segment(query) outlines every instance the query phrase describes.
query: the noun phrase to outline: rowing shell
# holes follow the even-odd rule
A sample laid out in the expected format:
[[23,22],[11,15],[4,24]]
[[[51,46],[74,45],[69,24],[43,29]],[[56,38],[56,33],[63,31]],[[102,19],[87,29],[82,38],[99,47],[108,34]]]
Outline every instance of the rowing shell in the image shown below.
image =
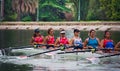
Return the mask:
[[[90,60],[94,58],[95,57],[103,56],[106,55],[110,55],[107,53],[101,53],[103,54],[99,53],[86,52],[82,52],[70,53],[65,53],[65,51],[58,50],[58,51],[51,52],[40,55],[34,56],[40,59],[42,58],[47,59],[52,59],[56,60],[54,59],[65,61],[75,61],[86,60],[84,59]],[[18,53],[22,53],[22,55],[29,55],[38,53],[48,51],[48,49],[44,49],[38,48],[40,49],[30,48],[25,48],[23,49],[13,49],[11,52],[15,54]],[[120,59],[120,57],[118,56],[113,56],[115,57],[102,58],[101,61],[112,60],[116,61],[114,60],[119,59]],[[23,56],[19,56],[21,57],[17,57],[17,59],[27,59]],[[10,56],[8,57],[6,58],[8,59],[14,59],[15,56]],[[66,54],[58,54],[56,53],[60,53],[61,52]],[[6,57],[3,56],[4,60]]]
[[[55,59],[56,58],[60,60],[67,60],[65,61],[70,60],[82,60],[83,58],[83,60],[87,58],[89,60],[94,57],[105,56],[103,55],[108,55],[108,53],[101,53],[103,54],[99,53],[85,52],[72,53],[58,54],[56,53],[62,52],[66,52],[64,51],[59,50],[57,51],[56,51],[48,53],[43,54],[42,57],[44,54],[44,58],[50,58]],[[24,49],[13,49],[12,52],[15,53],[20,52],[26,54],[24,55],[29,55],[41,52],[47,51],[49,49],[40,49],[42,48],[38,49],[30,48],[26,48]],[[107,60],[109,59],[107,58],[106,58]],[[39,56],[41,56],[40,54]],[[110,58],[111,58],[111,57],[110,56]],[[103,59],[104,59],[104,58],[103,57]]]

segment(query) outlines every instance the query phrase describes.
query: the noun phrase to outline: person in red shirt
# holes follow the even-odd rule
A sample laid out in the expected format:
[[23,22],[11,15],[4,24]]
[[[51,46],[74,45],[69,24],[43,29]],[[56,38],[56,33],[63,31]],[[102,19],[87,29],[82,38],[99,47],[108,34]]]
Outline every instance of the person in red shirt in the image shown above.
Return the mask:
[[48,35],[45,37],[44,44],[47,44],[46,48],[49,49],[55,48],[54,47],[55,40],[54,36],[54,32],[53,28],[49,28],[48,31]]
[[65,34],[65,30],[63,28],[60,32],[60,37],[57,38],[55,44],[55,46],[68,46],[69,45],[69,41]]
[[34,33],[31,40],[31,44],[33,45],[37,45],[38,48],[40,44],[44,44],[44,38],[40,33],[39,29],[35,29],[34,32]]
[[106,31],[105,31],[104,35],[104,39],[102,39],[101,43],[101,47],[108,49],[109,49],[113,50],[114,48],[114,44],[112,39],[111,38],[111,34],[108,30]]

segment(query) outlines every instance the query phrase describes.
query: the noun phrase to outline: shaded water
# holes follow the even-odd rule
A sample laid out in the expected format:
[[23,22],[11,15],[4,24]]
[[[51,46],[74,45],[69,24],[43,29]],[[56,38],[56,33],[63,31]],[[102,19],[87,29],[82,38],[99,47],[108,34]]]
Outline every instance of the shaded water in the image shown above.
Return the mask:
[[[4,63],[0,62],[0,71],[119,71],[120,67],[120,65],[119,61],[117,62],[111,62],[111,60],[108,61],[108,63],[99,64],[95,65],[88,63],[87,63],[83,61],[83,62],[81,61],[79,65],[76,65],[76,62],[68,62],[68,66],[69,65],[71,66],[67,68],[61,67],[63,68],[59,67],[61,68],[54,68],[56,63],[53,63],[53,67],[52,68],[39,66],[40,63],[39,62],[40,61],[41,61],[43,60],[39,60],[39,59],[30,63],[31,64],[33,64],[33,65],[26,65],[27,62],[30,62],[30,61],[26,61],[24,62],[23,60],[23,64],[25,65],[19,65],[20,63],[13,64],[9,63]],[[18,46],[29,45],[31,37],[33,34],[33,30],[0,30],[0,48],[5,48],[9,47]],[[112,30],[112,37],[110,37],[114,40],[115,44],[119,41],[120,41],[120,31],[115,31],[113,32]],[[83,41],[88,37],[88,31],[81,31],[81,34],[80,35]],[[73,36],[73,30],[67,30],[66,33],[67,37],[70,38]],[[103,38],[103,36],[104,32],[100,31],[97,31],[97,37],[101,39]],[[47,34],[47,32],[43,30],[41,30],[41,35],[42,33],[45,37]],[[55,31],[55,37],[56,39],[59,35],[59,31]],[[65,62],[64,62],[60,65],[65,65]],[[38,64],[37,63],[37,62],[36,61],[38,61],[38,63]],[[36,64],[37,64],[38,66],[36,66]],[[35,63],[35,67],[34,64],[34,63]],[[19,60],[18,62],[20,62]],[[47,63],[46,65],[48,65]],[[43,61],[44,62],[44,59]]]
[[[33,35],[33,30],[0,30],[0,48],[6,48],[12,46],[16,46],[29,45],[30,43],[31,36]],[[119,41],[120,41],[120,31],[112,31],[112,37],[110,37],[114,40],[115,44]],[[81,31],[80,35],[83,41],[88,37],[88,31]],[[73,30],[67,30],[66,33],[67,37],[70,38],[73,36]],[[103,36],[104,32],[100,31],[97,31],[97,37],[101,39],[103,38]],[[47,31],[43,30],[41,30],[41,34],[45,36],[47,35]],[[55,31],[55,38],[59,37],[59,31]]]

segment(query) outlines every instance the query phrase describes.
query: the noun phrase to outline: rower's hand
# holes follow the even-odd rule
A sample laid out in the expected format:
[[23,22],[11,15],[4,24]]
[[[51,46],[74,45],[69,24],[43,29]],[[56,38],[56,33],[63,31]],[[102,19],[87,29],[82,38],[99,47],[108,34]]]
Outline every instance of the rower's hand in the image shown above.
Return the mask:
[[91,51],[93,53],[97,52],[96,51],[96,49],[92,48]]
[[63,51],[65,50],[65,47],[64,46],[60,46],[60,50]]
[[93,49],[93,47],[92,46],[88,46],[88,49]]
[[79,44],[75,44],[75,46],[79,46]]
[[65,45],[60,43],[60,46],[64,46]]

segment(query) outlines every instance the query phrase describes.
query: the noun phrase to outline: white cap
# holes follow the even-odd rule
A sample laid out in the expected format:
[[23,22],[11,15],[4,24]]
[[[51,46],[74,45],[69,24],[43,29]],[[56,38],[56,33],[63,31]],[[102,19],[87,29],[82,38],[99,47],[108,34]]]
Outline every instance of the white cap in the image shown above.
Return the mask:
[[63,34],[61,33],[65,33],[65,31],[61,31],[60,33]]

